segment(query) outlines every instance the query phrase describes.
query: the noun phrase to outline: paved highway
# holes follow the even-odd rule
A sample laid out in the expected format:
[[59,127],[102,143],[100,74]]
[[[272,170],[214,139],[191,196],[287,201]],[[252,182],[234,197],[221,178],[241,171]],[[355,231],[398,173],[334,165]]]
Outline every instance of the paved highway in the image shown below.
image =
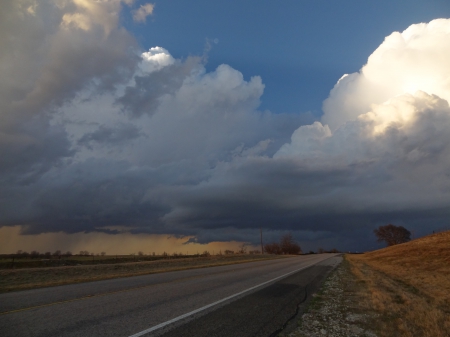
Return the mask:
[[135,336],[269,336],[283,325],[294,314],[298,304],[305,298],[305,286],[313,289],[329,270],[341,260],[334,254],[320,254],[234,265],[165,273],[16,292],[0,295],[0,335],[5,337],[36,336]]

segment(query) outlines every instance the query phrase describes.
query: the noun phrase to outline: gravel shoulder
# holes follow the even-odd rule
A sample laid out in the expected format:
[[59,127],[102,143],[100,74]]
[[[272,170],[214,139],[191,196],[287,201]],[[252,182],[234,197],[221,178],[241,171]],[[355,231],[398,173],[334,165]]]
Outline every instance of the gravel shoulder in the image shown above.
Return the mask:
[[350,264],[345,258],[342,263],[330,274],[323,284],[321,289],[317,293],[313,294],[304,311],[297,323],[298,327],[289,333],[280,333],[278,337],[378,337],[377,332],[372,330],[378,315],[371,309],[366,297],[367,290],[365,284],[352,274]]

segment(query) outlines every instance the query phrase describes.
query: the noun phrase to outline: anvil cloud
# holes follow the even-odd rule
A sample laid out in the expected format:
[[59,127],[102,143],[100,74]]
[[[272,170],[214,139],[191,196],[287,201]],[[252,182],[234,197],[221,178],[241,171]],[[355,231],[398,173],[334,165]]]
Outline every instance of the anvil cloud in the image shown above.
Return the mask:
[[245,79],[239,71],[225,64],[210,72],[205,71],[205,57],[174,58],[161,46],[142,51],[133,36],[120,26],[119,17],[122,6],[132,5],[132,1],[10,1],[5,2],[0,13],[0,102],[0,226],[22,225],[25,234],[63,231],[69,233],[97,231],[114,234],[116,225],[130,232],[190,236],[197,242],[226,241],[254,241],[255,229],[262,227],[271,233],[290,231],[303,241],[328,240],[339,248],[367,246],[373,227],[388,222],[400,223],[422,232],[443,227],[449,217],[450,193],[450,81],[450,20],[444,19],[413,25],[402,32],[393,32],[370,56],[360,72],[343,76],[324,100],[322,121],[312,121],[309,114],[280,114],[257,110],[265,88],[260,76]]

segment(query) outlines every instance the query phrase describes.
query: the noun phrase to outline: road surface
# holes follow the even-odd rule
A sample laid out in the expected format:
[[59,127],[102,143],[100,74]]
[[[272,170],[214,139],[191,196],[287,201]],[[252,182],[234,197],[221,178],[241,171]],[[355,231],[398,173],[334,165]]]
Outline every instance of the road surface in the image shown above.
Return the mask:
[[335,254],[319,254],[225,266],[164,273],[70,285],[10,293],[0,295],[0,335],[4,337],[101,336],[197,336],[270,336],[294,315],[298,304],[304,300],[308,287],[312,290],[341,259]]

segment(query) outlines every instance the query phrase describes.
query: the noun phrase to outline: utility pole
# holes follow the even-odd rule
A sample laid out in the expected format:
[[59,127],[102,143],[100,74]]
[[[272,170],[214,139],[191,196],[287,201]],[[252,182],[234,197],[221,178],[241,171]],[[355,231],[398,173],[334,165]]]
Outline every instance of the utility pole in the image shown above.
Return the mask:
[[263,243],[262,232],[262,228],[260,228],[260,234],[261,248],[261,254],[264,254]]

